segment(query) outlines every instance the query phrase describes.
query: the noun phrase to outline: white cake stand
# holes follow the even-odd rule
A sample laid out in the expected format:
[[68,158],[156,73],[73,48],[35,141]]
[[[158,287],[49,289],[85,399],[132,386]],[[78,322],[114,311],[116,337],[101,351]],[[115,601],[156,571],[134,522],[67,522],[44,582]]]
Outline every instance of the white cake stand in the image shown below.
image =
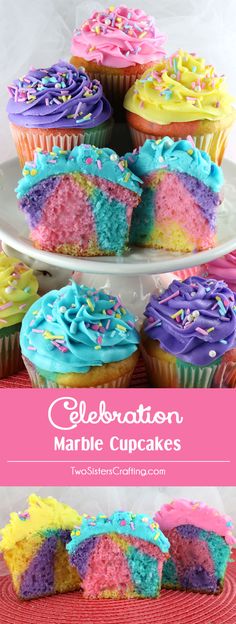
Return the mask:
[[225,178],[225,199],[218,212],[217,239],[216,248],[201,252],[185,254],[167,252],[163,250],[133,249],[122,257],[108,257],[86,258],[57,254],[36,249],[28,238],[27,226],[23,215],[18,209],[14,189],[21,175],[17,159],[4,163],[1,167],[0,192],[0,237],[2,241],[3,248],[8,255],[20,255],[37,273],[40,282],[41,292],[54,288],[60,287],[67,282],[72,272],[79,272],[79,282],[92,286],[103,287],[109,291],[120,295],[124,302],[137,316],[141,317],[150,294],[155,288],[163,291],[174,277],[170,274],[176,270],[188,268],[208,262],[226,254],[236,249],[236,164],[230,161],[225,161],[223,167]]

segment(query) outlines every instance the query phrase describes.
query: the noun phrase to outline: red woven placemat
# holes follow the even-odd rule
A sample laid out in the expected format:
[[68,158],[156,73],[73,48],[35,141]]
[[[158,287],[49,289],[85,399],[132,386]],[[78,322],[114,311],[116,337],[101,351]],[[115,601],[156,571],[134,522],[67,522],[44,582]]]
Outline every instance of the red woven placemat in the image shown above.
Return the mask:
[[163,590],[159,599],[155,600],[135,600],[127,601],[93,600],[87,601],[80,598],[78,593],[65,594],[27,602],[20,601],[15,595],[9,575],[0,579],[0,624],[7,624],[236,624],[236,563],[229,565],[223,592],[217,596]]
[[[24,368],[21,372],[6,379],[0,379],[0,388],[30,388],[31,385],[27,371]],[[137,365],[133,375],[131,383],[131,387],[139,387],[143,388],[148,387],[148,382],[146,373],[143,361],[140,359]]]

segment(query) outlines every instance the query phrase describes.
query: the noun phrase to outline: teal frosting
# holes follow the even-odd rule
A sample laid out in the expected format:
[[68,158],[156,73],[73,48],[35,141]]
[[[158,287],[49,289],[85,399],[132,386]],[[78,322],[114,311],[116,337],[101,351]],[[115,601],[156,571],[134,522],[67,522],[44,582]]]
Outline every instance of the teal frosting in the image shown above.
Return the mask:
[[152,518],[146,514],[134,514],[130,512],[118,511],[113,513],[110,517],[100,514],[97,516],[90,516],[84,515],[80,526],[71,532],[71,540],[67,547],[68,551],[72,554],[79,544],[90,537],[105,534],[109,534],[114,533],[122,535],[126,535],[144,540],[159,547],[164,554],[168,552],[170,545],[168,540],[161,531],[158,524]]
[[181,140],[174,142],[170,137],[166,137],[161,140],[155,141],[156,140],[147,139],[142,147],[136,150],[132,153],[127,153],[125,156],[128,162],[129,168],[138,176],[142,178],[159,169],[167,168],[171,171],[177,171],[181,173],[185,173],[198,179],[215,192],[219,192],[224,182],[223,173],[221,168],[211,161],[210,156],[204,151],[199,149],[188,140]]
[[121,361],[129,357],[137,350],[139,342],[139,335],[135,328],[135,317],[126,310],[119,298],[78,284],[72,281],[72,283],[58,291],[54,290],[47,293],[33,305],[24,317],[20,337],[20,342],[23,355],[33,363],[39,371],[46,371],[49,377],[58,373],[68,373],[73,372],[84,373],[89,371],[91,367],[98,366],[108,363]]
[[96,176],[118,184],[140,195],[142,191],[141,186],[142,182],[128,167],[127,160],[118,156],[115,151],[109,148],[98,148],[94,146],[85,144],[74,147],[71,151],[62,150],[58,147],[54,146],[52,152],[45,152],[38,148],[35,151],[35,160],[31,162],[26,162],[22,171],[23,177],[18,183],[16,190],[17,197],[20,198],[27,194],[31,188],[39,182],[50,177],[63,174],[78,173]]

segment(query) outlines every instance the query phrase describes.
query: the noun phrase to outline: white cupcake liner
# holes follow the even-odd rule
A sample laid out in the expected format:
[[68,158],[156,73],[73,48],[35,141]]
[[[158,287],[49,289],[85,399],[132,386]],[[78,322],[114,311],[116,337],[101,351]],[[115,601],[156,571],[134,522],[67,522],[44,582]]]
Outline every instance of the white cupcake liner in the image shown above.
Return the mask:
[[91,79],[95,79],[100,81],[103,87],[104,92],[113,105],[122,107],[124,97],[129,88],[133,85],[136,80],[138,76],[137,74],[109,74],[105,72],[93,72],[89,71],[89,75]]
[[0,338],[0,379],[5,378],[18,372],[23,369],[23,363],[19,343],[19,338],[20,334],[19,331],[16,331],[11,334]]
[[213,383],[216,372],[219,372],[221,365],[217,364],[213,364],[209,366],[199,366],[183,363],[183,366],[176,362],[168,362],[163,359],[158,360],[158,358],[150,356],[144,349],[143,352],[145,362],[153,384],[155,387],[176,388],[208,388],[213,387]]
[[[23,360],[30,378],[33,387],[38,388],[71,388],[73,387],[60,384],[53,380],[47,379],[40,374],[32,363],[28,359],[23,356]],[[116,379],[105,384],[94,386],[90,387],[103,388],[125,388],[129,387],[133,373],[133,368],[130,372],[117,378]]]
[[52,152],[53,146],[56,146],[63,150],[71,150],[76,146],[82,144],[91,144],[91,143],[97,147],[103,147],[109,144],[110,142],[113,126],[112,120],[110,124],[103,126],[102,124],[96,128],[86,129],[88,130],[76,129],[75,131],[66,133],[60,133],[60,129],[58,129],[57,133],[50,133],[50,128],[47,133],[47,134],[35,129],[29,129],[28,132],[23,128],[10,124],[12,134],[20,162],[22,168],[26,161],[32,161],[34,157],[34,150],[39,147],[44,151]]
[[[213,161],[220,165],[224,155],[225,150],[227,143],[228,136],[230,131],[230,126],[229,128],[225,128],[216,132],[212,133],[203,134],[203,135],[192,136],[194,142],[197,148],[207,152],[210,156]],[[129,125],[133,146],[136,147],[140,147],[145,143],[146,139],[151,139],[158,140],[163,138],[162,136],[158,136],[158,134],[150,134],[142,132],[136,129]],[[170,137],[177,141],[184,137]]]

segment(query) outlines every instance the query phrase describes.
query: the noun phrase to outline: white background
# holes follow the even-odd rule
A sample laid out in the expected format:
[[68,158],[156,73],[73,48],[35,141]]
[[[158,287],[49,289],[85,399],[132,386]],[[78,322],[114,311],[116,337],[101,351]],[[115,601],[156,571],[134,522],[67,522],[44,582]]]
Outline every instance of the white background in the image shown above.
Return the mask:
[[[7,101],[6,85],[12,80],[28,70],[30,65],[43,67],[54,63],[60,58],[69,59],[71,34],[75,25],[79,25],[94,9],[100,9],[111,4],[111,0],[79,2],[74,0],[0,0],[0,163],[16,155],[9,131],[5,110]],[[168,33],[167,51],[171,53],[180,47],[193,51],[205,57],[207,61],[215,65],[217,72],[227,74],[230,92],[236,97],[236,40],[235,35],[236,13],[236,0],[144,0],[126,0],[129,6],[143,6],[145,10],[156,17],[160,30]],[[109,513],[118,508],[127,508],[137,512],[144,511],[152,513],[164,502],[179,495],[200,499],[232,515],[236,522],[236,489],[230,488],[142,488],[62,488],[44,488],[39,491],[43,495],[53,494],[81,510],[94,513],[102,511]],[[10,510],[19,510],[25,507],[26,497],[33,488],[1,488],[0,493],[0,525],[5,524]],[[231,136],[228,156],[236,159],[236,129]]]

